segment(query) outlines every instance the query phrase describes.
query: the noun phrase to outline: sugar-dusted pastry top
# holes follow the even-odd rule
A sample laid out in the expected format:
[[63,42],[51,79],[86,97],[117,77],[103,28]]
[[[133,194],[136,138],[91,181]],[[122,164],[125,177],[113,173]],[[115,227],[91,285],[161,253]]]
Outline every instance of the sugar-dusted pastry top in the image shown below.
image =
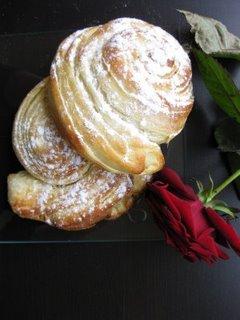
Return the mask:
[[108,172],[96,166],[92,166],[82,179],[70,185],[64,186],[54,186],[43,182],[33,177],[25,171],[14,174],[10,174],[8,178],[8,194],[9,202],[14,212],[20,216],[26,218],[43,221],[58,228],[69,230],[78,230],[92,227],[99,221],[108,218],[115,218],[124,213],[132,205],[134,196],[142,191],[146,183],[150,178],[150,176],[144,176],[133,178],[125,174],[116,174]]
[[170,142],[182,129],[193,104],[190,59],[176,39],[161,28],[136,19],[126,18],[120,18],[99,26],[78,31],[65,39],[59,47],[51,67],[49,93],[51,109],[61,130],[78,152],[82,154],[85,158],[100,165],[106,169],[115,172],[123,172],[135,174],[152,173],[161,169],[164,163],[164,159],[158,144]]
[[72,183],[80,179],[90,166],[77,152],[73,150],[69,143],[63,138],[56,126],[48,109],[48,104],[46,94],[46,87],[48,83],[48,79],[46,78],[31,90],[23,101],[16,116],[13,129],[13,144],[15,152],[19,160],[29,173],[41,180],[53,184],[62,185]]

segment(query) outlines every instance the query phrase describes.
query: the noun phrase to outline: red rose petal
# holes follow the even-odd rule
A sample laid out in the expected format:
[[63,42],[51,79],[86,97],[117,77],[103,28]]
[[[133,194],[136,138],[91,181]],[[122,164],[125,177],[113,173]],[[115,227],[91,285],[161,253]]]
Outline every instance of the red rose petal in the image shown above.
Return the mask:
[[167,186],[162,184],[157,185],[153,183],[148,187],[158,196],[159,196],[178,220],[183,222],[187,229],[189,233],[191,233],[194,238],[197,238],[199,235],[208,225],[205,218],[203,216],[201,210],[204,207],[199,199],[192,201],[182,199],[174,194],[167,190]]
[[201,234],[197,241],[197,242],[201,244],[201,246],[208,250],[212,252],[216,258],[219,257],[223,259],[227,259],[229,258],[227,254],[223,251],[222,251],[220,247],[215,241],[215,240],[212,235],[214,231],[214,229],[212,228],[208,228]]
[[179,251],[186,260],[193,262],[201,260],[211,264],[219,259],[228,259],[228,255],[222,250],[217,241],[216,235],[227,240],[237,253],[240,253],[240,240],[232,227],[215,212],[213,213],[204,207],[202,203],[194,192],[190,186],[184,184],[179,176],[172,170],[165,167],[157,176],[158,180],[148,184],[148,188],[147,199],[159,227],[163,232],[166,243]]
[[176,190],[180,193],[187,198],[191,199],[189,200],[194,200],[198,199],[197,195],[195,193],[191,187],[191,186],[188,185],[183,183],[182,179],[180,177],[175,171],[170,168],[166,166],[157,174],[157,180],[166,183]]
[[170,195],[171,197],[171,193],[167,190],[167,185],[158,185],[154,183],[153,183],[149,185],[149,189],[153,191],[158,197],[160,197],[165,204],[167,204],[167,205],[171,211],[175,216],[177,218],[180,220],[180,214],[175,205],[171,200]]
[[234,250],[239,256],[240,254],[240,239],[236,232],[234,228],[221,217],[217,212],[210,208],[205,208],[204,212],[213,225],[222,236],[227,240],[229,244]]

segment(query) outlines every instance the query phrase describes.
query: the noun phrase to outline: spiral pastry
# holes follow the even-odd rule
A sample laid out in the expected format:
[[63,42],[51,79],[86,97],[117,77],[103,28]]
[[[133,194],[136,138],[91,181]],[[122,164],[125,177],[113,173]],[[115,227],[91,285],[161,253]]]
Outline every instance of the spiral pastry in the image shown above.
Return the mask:
[[135,179],[125,174],[116,174],[108,172],[96,166],[92,166],[82,178],[82,179],[70,185],[64,186],[54,186],[43,182],[33,177],[25,171],[14,174],[10,174],[8,178],[8,199],[13,211],[21,217],[26,218],[43,221],[58,228],[69,230],[77,230],[89,228],[101,220],[109,218],[114,219],[126,212],[129,207],[133,204],[134,197],[143,189],[146,183],[151,178],[148,176],[141,176],[141,178]]
[[56,185],[63,185],[72,183],[80,179],[86,172],[89,168],[89,163],[83,160],[81,156],[72,149],[69,144],[60,134],[55,124],[51,115],[48,110],[48,105],[46,99],[46,87],[49,79],[45,79],[32,89],[23,101],[16,116],[13,129],[13,144],[15,152],[19,160],[28,172],[40,180]]
[[49,91],[51,110],[62,131],[78,152],[87,159],[100,165],[106,169],[115,172],[122,172],[134,174],[144,174],[156,172],[164,165],[164,160],[159,144],[168,142],[182,130],[193,103],[191,76],[191,66],[189,58],[177,40],[161,28],[136,19],[126,18],[120,18],[99,26],[77,31],[62,42],[58,49],[51,67]]

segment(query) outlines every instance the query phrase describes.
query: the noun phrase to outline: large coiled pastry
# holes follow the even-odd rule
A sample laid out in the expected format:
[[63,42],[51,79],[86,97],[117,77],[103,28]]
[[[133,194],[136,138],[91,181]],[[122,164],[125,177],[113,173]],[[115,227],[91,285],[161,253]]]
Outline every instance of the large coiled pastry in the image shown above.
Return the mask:
[[48,77],[31,90],[23,101],[16,116],[13,129],[13,144],[15,152],[19,160],[29,173],[35,177],[45,182],[57,185],[63,185],[72,183],[80,179],[88,169],[90,164],[79,155],[61,135],[55,124],[51,115],[48,109],[48,103],[46,97],[46,87],[48,83]]
[[151,176],[139,176],[131,177],[125,174],[115,174],[106,171],[93,165],[82,178],[82,179],[70,185],[64,186],[54,186],[43,182],[33,177],[25,171],[8,175],[8,199],[13,211],[21,217],[42,221],[59,228],[67,230],[77,230],[89,228],[101,220],[106,219],[114,219],[126,212],[133,203],[134,196],[140,193]]
[[193,103],[191,76],[191,64],[188,56],[176,39],[159,27],[154,26],[140,20],[128,18],[121,18],[99,26],[77,31],[61,43],[51,67],[49,94],[51,102],[50,106],[60,129],[79,153],[87,159],[100,165],[106,169],[115,172],[123,172],[135,174],[145,174],[155,172],[162,168],[164,161],[159,144],[168,142],[182,130]]

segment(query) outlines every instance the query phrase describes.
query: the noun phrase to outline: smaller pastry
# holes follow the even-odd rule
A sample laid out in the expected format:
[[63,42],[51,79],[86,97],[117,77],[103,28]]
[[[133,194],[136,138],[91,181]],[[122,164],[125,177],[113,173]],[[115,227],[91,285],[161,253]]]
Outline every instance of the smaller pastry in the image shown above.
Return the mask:
[[42,81],[30,91],[23,101],[17,113],[14,124],[13,131],[13,146],[16,154],[19,160],[26,170],[35,177],[47,183],[55,185],[63,185],[70,184],[77,181],[86,173],[90,166],[70,145],[62,136],[59,132],[48,109],[48,105],[46,95],[46,87],[48,83],[48,77]]
[[93,226],[98,222],[104,219],[115,219],[127,211],[133,203],[134,197],[142,191],[146,184],[146,182],[150,180],[150,176],[142,176],[135,179],[129,175],[123,174],[116,174],[108,172],[94,165],[93,165],[83,177],[78,181],[70,185],[64,186],[54,186],[43,182],[31,176],[28,172],[24,171],[14,174],[10,174],[8,178],[8,198],[13,211],[21,217],[31,219],[42,221],[61,229],[70,230],[77,230],[89,228]]

